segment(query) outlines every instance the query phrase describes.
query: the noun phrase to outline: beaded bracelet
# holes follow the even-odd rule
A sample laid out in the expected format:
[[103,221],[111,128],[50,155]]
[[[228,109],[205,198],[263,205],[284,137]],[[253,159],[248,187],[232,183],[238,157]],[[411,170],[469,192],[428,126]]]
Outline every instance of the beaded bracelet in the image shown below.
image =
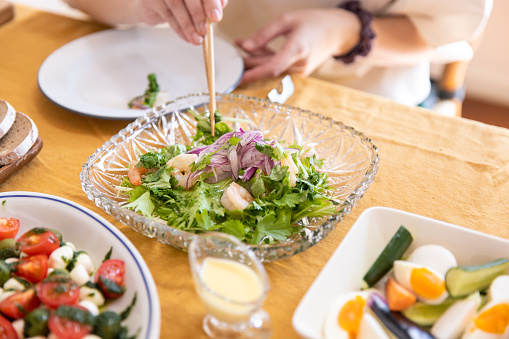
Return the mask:
[[363,56],[368,55],[371,50],[372,46],[372,41],[375,37],[375,34],[371,27],[371,25],[373,18],[372,14],[362,9],[360,5],[359,1],[348,1],[341,4],[337,7],[349,11],[353,13],[358,17],[361,22],[361,26],[360,39],[356,46],[349,51],[345,54],[339,56],[335,56],[334,58],[343,62],[346,64],[352,63],[358,55]]

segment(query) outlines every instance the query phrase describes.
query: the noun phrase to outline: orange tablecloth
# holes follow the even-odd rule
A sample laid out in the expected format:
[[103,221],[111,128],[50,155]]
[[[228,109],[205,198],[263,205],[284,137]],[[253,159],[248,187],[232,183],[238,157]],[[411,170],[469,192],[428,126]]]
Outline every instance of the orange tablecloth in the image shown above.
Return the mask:
[[[380,169],[374,183],[351,214],[324,240],[314,247],[294,257],[265,265],[270,279],[271,289],[264,307],[271,315],[274,327],[274,338],[287,338],[298,337],[291,324],[292,315],[302,297],[361,212],[372,206],[387,206],[453,223],[509,239],[509,130],[458,118],[447,118],[422,109],[405,107],[383,99],[314,79],[294,78],[296,91],[287,103],[331,116],[364,132],[380,148],[381,162]],[[46,99],[37,86],[37,72],[42,62],[57,48],[79,37],[106,28],[97,24],[79,21],[18,6],[15,20],[0,27],[0,97],[7,100],[18,110],[27,114],[35,121],[44,142],[43,149],[37,157],[0,186],[0,191],[33,191],[56,195],[74,201],[102,215],[120,229],[138,248],[153,274],[159,293],[162,315],[161,338],[193,338],[206,337],[200,326],[205,311],[195,292],[187,259],[187,254],[143,236],[115,220],[89,200],[81,189],[79,175],[81,167],[92,153],[113,135],[127,125],[128,121],[108,121],[78,115],[58,107]],[[236,89],[237,93],[263,97],[276,85],[276,80]]]

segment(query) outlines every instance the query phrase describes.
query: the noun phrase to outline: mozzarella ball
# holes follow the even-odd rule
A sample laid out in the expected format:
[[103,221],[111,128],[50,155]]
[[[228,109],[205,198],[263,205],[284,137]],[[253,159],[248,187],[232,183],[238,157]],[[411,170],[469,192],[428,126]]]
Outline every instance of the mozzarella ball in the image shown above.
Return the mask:
[[83,286],[81,287],[80,288],[80,298],[79,296],[80,301],[83,300],[88,300],[94,303],[95,305],[100,306],[104,305],[105,301],[104,297],[100,291],[94,288],[91,288],[87,286]]
[[68,264],[72,259],[74,255],[74,250],[69,246],[65,245],[58,248],[51,253],[48,259],[48,266],[55,269],[65,269]]
[[16,291],[3,291],[0,295],[0,302],[16,293]]
[[25,290],[25,286],[18,281],[18,280],[14,278],[10,278],[4,283],[3,288],[4,290],[8,290],[21,291]]
[[97,316],[99,313],[99,309],[97,305],[91,301],[89,300],[80,300],[78,304],[83,307],[87,309],[92,315]]
[[81,286],[88,282],[90,278],[86,269],[83,265],[77,265],[70,271],[70,276],[77,284]]
[[23,319],[17,319],[12,322],[12,325],[15,330],[17,334],[19,339],[25,338],[24,337],[24,324],[25,324]]
[[93,273],[94,269],[94,266],[92,261],[89,255],[85,253],[82,252],[81,254],[80,252],[76,259],[76,265],[83,265],[89,275]]

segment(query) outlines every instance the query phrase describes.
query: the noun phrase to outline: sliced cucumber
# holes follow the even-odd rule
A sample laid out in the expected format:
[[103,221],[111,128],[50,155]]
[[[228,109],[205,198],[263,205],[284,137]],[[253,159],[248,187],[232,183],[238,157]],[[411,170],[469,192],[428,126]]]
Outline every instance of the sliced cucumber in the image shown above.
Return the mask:
[[401,259],[403,255],[413,241],[413,238],[411,234],[404,226],[401,226],[394,235],[381,253],[365,275],[363,279],[367,286],[371,287],[377,283],[393,266],[394,261]]
[[509,265],[509,259],[502,258],[484,264],[472,266],[459,266],[451,268],[446,274],[445,279],[446,288],[451,296],[457,298],[466,296],[476,291],[482,291],[486,290],[494,279],[498,276],[505,273]]
[[455,299],[449,298],[442,303],[435,305],[427,304],[423,302],[419,301],[413,305],[406,309],[401,312],[405,317],[412,321],[421,326],[429,326],[433,325],[438,318],[455,302]]

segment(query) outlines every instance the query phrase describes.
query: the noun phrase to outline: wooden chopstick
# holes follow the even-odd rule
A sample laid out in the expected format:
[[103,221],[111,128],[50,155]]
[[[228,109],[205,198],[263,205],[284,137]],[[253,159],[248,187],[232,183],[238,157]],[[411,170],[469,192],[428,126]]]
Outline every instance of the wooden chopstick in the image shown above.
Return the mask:
[[207,34],[204,39],[202,44],[205,63],[205,67],[207,76],[208,87],[210,98],[210,115],[211,131],[211,135],[214,136],[215,132],[215,113],[216,109],[215,86],[214,54],[213,30],[213,26],[207,19]]

